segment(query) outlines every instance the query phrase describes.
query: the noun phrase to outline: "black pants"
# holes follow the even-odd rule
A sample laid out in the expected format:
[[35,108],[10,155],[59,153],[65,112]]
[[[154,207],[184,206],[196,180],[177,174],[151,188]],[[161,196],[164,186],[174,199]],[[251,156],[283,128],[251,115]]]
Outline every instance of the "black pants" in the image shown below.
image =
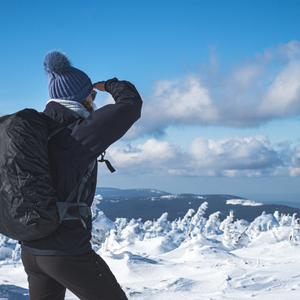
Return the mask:
[[68,289],[78,297],[83,300],[127,300],[125,293],[121,288],[116,279],[103,259],[93,251],[87,254],[75,256],[35,256],[22,251],[22,259],[25,270],[28,276],[30,300],[63,300],[65,296],[66,288]]

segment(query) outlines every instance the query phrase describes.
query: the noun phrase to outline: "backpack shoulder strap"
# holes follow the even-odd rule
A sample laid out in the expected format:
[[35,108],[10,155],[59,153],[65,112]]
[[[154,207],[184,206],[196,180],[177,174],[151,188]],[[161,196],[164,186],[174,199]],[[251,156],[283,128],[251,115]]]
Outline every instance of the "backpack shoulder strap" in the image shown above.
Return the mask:
[[62,126],[64,127],[60,127],[52,131],[48,136],[48,141],[55,135],[67,127],[68,126]]
[[73,198],[74,199],[76,194],[78,193],[77,199],[77,203],[81,202],[80,201],[80,200],[84,185],[85,185],[88,179],[91,175],[94,168],[96,164],[96,161],[94,161],[89,165],[88,169],[81,180],[76,185],[71,193],[65,201],[65,202],[69,203],[73,202]]
[[[88,179],[91,175],[94,168],[96,164],[96,161],[94,161],[89,165],[88,169],[81,180],[78,182],[70,194],[64,202],[56,202],[59,214],[60,220],[60,224],[64,220],[80,220],[84,228],[87,228],[85,220],[91,215],[91,210],[85,202],[80,202],[81,195],[84,187]],[[77,201],[73,203],[73,201],[77,193]],[[68,212],[71,208],[72,212],[72,215],[68,214]]]

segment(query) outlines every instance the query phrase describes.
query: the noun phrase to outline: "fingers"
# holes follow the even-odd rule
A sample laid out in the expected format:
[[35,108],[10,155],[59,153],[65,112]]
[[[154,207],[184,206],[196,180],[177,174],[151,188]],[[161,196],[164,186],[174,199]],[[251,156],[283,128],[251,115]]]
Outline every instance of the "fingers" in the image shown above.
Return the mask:
[[95,83],[94,82],[93,86],[99,84],[100,83],[101,84],[105,84],[105,81],[99,81]]
[[97,82],[93,84],[93,88],[97,89],[101,91],[105,91],[105,86],[104,88],[105,82],[106,81],[100,81],[98,82]]

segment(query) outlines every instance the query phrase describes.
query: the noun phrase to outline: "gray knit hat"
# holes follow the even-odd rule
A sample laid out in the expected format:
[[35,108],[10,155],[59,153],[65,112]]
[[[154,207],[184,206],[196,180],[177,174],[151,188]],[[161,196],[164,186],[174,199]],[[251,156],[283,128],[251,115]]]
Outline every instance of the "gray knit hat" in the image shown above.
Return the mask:
[[70,100],[81,102],[87,98],[91,93],[93,89],[91,80],[84,72],[76,68],[72,67],[70,62],[67,56],[58,51],[51,51],[46,55],[43,64],[45,73],[49,76],[48,88],[48,92],[51,99],[55,99]]

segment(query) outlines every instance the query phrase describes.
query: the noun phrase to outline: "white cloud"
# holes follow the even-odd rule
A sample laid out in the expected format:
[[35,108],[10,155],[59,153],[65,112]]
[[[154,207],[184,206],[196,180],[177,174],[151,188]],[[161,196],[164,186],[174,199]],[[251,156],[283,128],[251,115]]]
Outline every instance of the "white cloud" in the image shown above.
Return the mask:
[[166,172],[169,173],[165,166],[168,165],[174,166],[177,158],[180,158],[181,154],[179,147],[172,145],[165,141],[158,141],[155,139],[150,139],[143,144],[135,146],[128,145],[127,147],[123,148],[119,147],[111,146],[108,151],[108,157],[117,168],[129,173],[130,171],[134,174],[142,174],[146,173],[153,174],[162,174]]
[[215,140],[204,138],[197,138],[190,142],[187,147],[187,151],[193,159],[199,168],[212,168],[216,170],[248,170],[269,168],[280,163],[277,153],[272,149],[266,137],[262,135],[256,136],[244,137],[233,137],[227,136],[219,140]]
[[289,175],[292,177],[296,177],[300,176],[300,168],[289,167]]
[[[200,126],[211,125],[223,125],[235,127],[246,127],[257,126],[272,119],[289,117],[300,113],[300,44],[297,40],[265,50],[262,54],[256,53],[254,58],[248,58],[230,67],[226,73],[219,71],[217,59],[210,59],[212,65],[201,67],[198,73],[187,75],[179,79],[158,81],[155,86],[154,92],[148,97],[144,99],[144,104],[141,118],[131,131],[127,134],[126,138],[131,139],[143,134],[162,134],[167,126],[182,125],[196,125]],[[215,56],[210,52],[210,57]]]
[[165,141],[159,141],[153,138],[146,141],[145,143],[134,146],[119,147],[113,146],[109,148],[108,153],[109,158],[120,174],[141,175],[146,174],[152,176],[211,176],[240,177],[283,176],[296,176],[300,175],[299,168],[300,147],[293,151],[287,148],[276,150],[270,144],[269,140],[263,135],[242,137],[234,136],[225,136],[218,140],[214,140],[200,137],[194,139],[188,143],[185,149],[180,148]]
[[278,117],[291,116],[296,113],[299,113],[300,109],[300,60],[295,61],[291,61],[280,73],[273,82],[268,88],[265,95],[262,100],[261,106],[259,107],[259,111],[261,115],[266,116],[272,118]]
[[152,97],[153,97],[151,108],[148,108],[148,113],[152,113],[157,119],[162,119],[170,121],[175,120],[178,122],[184,122],[188,124],[193,124],[196,122],[203,122],[203,123],[216,121],[218,117],[216,109],[212,107],[212,101],[210,97],[208,89],[204,87],[198,79],[193,76],[187,76],[182,83],[177,80],[172,82],[170,81],[158,82],[156,90]]

